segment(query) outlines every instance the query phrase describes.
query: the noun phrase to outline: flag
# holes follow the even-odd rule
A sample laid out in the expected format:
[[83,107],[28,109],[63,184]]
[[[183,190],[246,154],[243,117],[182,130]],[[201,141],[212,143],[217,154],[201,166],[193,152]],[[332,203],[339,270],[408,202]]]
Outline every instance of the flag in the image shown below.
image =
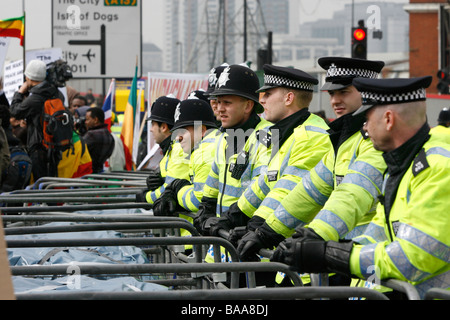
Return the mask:
[[138,68],[136,65],[135,75],[132,82],[131,88],[127,105],[125,111],[121,134],[121,139],[123,143],[124,147],[125,157],[126,163],[125,167],[128,172],[134,170],[134,166],[132,156],[133,152],[134,136],[135,126],[140,122],[136,119],[137,99],[137,74]]
[[112,117],[112,112],[115,96],[115,79],[112,79],[109,89],[102,108],[105,114],[105,120],[104,122],[108,125],[108,129],[111,133]]
[[0,20],[0,37],[12,37],[19,38],[20,40],[20,45],[22,46],[24,45],[25,29],[25,17],[23,16],[21,17],[8,19],[4,20]]

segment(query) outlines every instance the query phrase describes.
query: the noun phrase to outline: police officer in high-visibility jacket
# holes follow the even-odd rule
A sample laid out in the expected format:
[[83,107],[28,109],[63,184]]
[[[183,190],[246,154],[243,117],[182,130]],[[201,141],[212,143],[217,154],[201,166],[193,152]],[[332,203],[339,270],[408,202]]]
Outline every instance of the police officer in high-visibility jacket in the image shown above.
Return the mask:
[[267,147],[258,140],[258,132],[269,127],[271,123],[259,117],[258,113],[262,113],[263,109],[259,102],[259,94],[255,92],[261,87],[256,73],[245,65],[231,65],[221,73],[212,96],[217,97],[219,113],[222,125],[220,129],[221,134],[217,139],[217,143],[214,161],[203,191],[203,197],[193,225],[203,234],[209,234],[208,227],[205,223],[208,218],[218,216],[227,211],[230,205],[237,201],[246,188],[251,185],[266,168],[268,161]]
[[176,179],[170,183],[162,194],[155,202],[153,208],[154,215],[159,216],[169,216],[181,211],[197,212],[203,193],[203,188],[211,168],[214,156],[215,144],[215,135],[217,131],[214,114],[209,104],[204,100],[199,99],[193,96],[181,102],[178,106],[175,113],[175,124],[172,131],[174,135],[186,154],[190,156],[190,162],[189,169],[190,179]]
[[164,156],[160,162],[159,170],[151,171],[147,179],[147,184],[148,190],[137,194],[136,199],[139,202],[147,202],[153,204],[159,197],[168,185],[177,178],[184,179],[189,179],[189,162],[186,158],[186,155],[178,142],[172,136],[171,130],[174,124],[175,111],[180,101],[171,95],[158,98],[153,104],[151,108],[151,114],[148,120],[152,121],[151,127],[151,131],[156,143],[161,147]]
[[305,175],[302,180],[281,202],[274,212],[266,216],[259,216],[266,220],[262,226],[243,237],[238,249],[242,260],[253,259],[256,252],[263,248],[273,248],[279,243],[281,234],[286,239],[293,234],[296,227],[315,222],[314,230],[319,238],[337,240],[346,236],[351,232],[361,232],[370,221],[375,213],[374,208],[382,187],[382,175],[386,167],[380,152],[374,149],[371,142],[362,130],[365,119],[363,115],[353,118],[353,114],[361,105],[361,95],[351,83],[355,77],[377,78],[384,64],[383,62],[339,57],[325,57],[319,59],[319,63],[327,72],[326,82],[322,89],[329,92],[331,105],[335,112],[337,119],[330,123],[330,139],[333,147],[319,162],[316,166]]
[[396,279],[413,284],[422,298],[430,288],[438,288],[449,289],[450,279],[450,217],[448,213],[448,197],[450,190],[450,145],[444,142],[439,135],[429,135],[430,128],[427,122],[426,103],[426,88],[431,84],[432,76],[408,79],[354,79],[354,86],[360,91],[363,98],[363,105],[357,113],[366,115],[367,121],[364,126],[375,148],[383,152],[383,157],[387,164],[387,170],[384,176],[383,189],[376,215],[364,234],[349,241],[332,241],[316,240],[305,238],[306,228],[299,228],[293,236],[280,244],[274,254],[273,260],[287,263],[299,271],[312,273],[335,272],[364,279],[371,278],[377,280]]
[[442,135],[442,138],[449,143],[450,143],[450,109],[446,108],[445,108],[440,111],[437,121],[437,126],[431,128],[431,134],[435,134]]
[[[263,139],[271,150],[271,159],[266,173],[259,176],[257,183],[252,184],[221,218],[211,218],[211,235],[217,236],[219,230],[229,231],[237,227],[247,226],[251,230],[255,230],[259,223],[265,222],[262,218],[254,218],[251,225],[246,225],[255,212],[262,212],[266,215],[270,214],[277,207],[280,202],[300,181],[307,171],[311,170],[332,147],[327,131],[329,127],[322,118],[309,112],[308,108],[312,100],[314,86],[318,84],[318,80],[310,75],[298,69],[269,65],[264,65],[264,86],[257,91],[265,94],[259,99],[265,110],[265,119],[276,124],[270,128],[267,138]],[[230,240],[236,242],[239,236],[237,229],[232,231]]]

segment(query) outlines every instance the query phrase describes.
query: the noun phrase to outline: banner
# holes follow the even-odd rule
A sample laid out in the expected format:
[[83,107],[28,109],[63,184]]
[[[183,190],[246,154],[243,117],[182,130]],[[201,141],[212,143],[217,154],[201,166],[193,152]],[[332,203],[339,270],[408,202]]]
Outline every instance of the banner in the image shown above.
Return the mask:
[[[166,96],[170,94],[174,95],[178,100],[184,100],[188,98],[189,94],[193,91],[201,89],[206,91],[208,87],[208,74],[196,74],[160,73],[148,73],[148,109],[146,113],[147,119],[151,114],[151,106],[155,100],[162,96]],[[158,165],[152,161],[152,156],[157,155],[158,148],[155,147],[155,143],[149,127],[147,131],[148,145],[148,152],[146,157],[138,168],[142,168],[154,167]],[[156,156],[155,159],[159,159]]]

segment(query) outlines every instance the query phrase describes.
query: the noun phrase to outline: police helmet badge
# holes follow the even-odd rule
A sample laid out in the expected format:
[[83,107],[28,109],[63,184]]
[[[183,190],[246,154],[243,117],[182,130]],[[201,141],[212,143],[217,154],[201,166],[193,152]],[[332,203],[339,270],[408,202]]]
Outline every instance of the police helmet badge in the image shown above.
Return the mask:
[[181,114],[180,107],[180,103],[179,103],[176,108],[175,112],[174,117],[175,122],[179,121],[180,116]]
[[230,80],[229,75],[230,75],[229,70],[230,72],[230,67],[227,67],[221,74],[218,80],[217,87],[220,88],[223,86],[226,86],[226,83]]

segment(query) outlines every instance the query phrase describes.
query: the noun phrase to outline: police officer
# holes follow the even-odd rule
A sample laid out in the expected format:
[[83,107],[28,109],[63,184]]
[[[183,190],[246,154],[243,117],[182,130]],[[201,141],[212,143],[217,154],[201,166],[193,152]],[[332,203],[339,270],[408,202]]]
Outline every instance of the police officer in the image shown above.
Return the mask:
[[447,108],[445,108],[440,111],[437,121],[437,126],[431,129],[431,134],[437,134],[442,135],[442,136],[445,140],[446,141],[450,143],[450,110]]
[[254,259],[254,254],[262,248],[274,248],[282,235],[285,239],[292,235],[296,227],[311,224],[311,236],[330,240],[343,238],[351,232],[360,232],[370,221],[374,214],[373,208],[380,193],[382,182],[382,175],[386,167],[380,152],[374,149],[371,142],[362,130],[365,119],[363,115],[353,118],[353,114],[361,105],[361,95],[351,83],[355,77],[377,78],[384,64],[383,62],[339,57],[326,57],[318,59],[319,65],[327,71],[326,83],[321,89],[329,92],[331,105],[335,112],[337,119],[330,124],[330,139],[332,147],[312,170],[305,174],[302,180],[281,202],[272,214],[262,217],[265,221],[261,227],[243,237],[238,249],[242,260]]
[[215,138],[215,134],[217,130],[215,123],[215,116],[210,106],[205,100],[201,100],[191,94],[188,99],[181,102],[178,106],[175,113],[175,124],[172,130],[173,134],[177,139],[186,154],[190,156],[190,163],[189,168],[190,180],[182,179],[176,179],[170,183],[160,197],[155,202],[153,209],[154,215],[161,216],[172,215],[178,211],[186,211],[197,212],[203,193],[203,188],[211,168],[214,155]]
[[[266,173],[261,175],[256,183],[252,184],[221,218],[209,218],[216,219],[214,224],[212,219],[211,235],[218,236],[218,230],[223,229],[228,231],[237,227],[245,226],[256,211],[258,214],[248,227],[250,230],[254,230],[265,221],[259,216],[266,216],[273,212],[277,205],[299,182],[306,172],[313,168],[317,163],[332,147],[327,131],[329,127],[320,117],[310,113],[308,109],[313,97],[313,87],[318,84],[318,80],[310,75],[298,69],[269,65],[263,65],[265,84],[257,92],[265,92],[260,100],[265,109],[265,118],[275,124],[270,129],[268,136],[262,140],[271,148],[271,159]],[[236,241],[237,229],[232,235],[230,240]]]
[[260,88],[258,77],[254,71],[244,65],[232,65],[225,68],[217,82],[216,88],[211,95],[217,97],[218,105],[218,112],[222,124],[221,133],[217,140],[216,152],[210,173],[203,190],[203,198],[193,225],[203,234],[209,234],[208,228],[205,224],[208,218],[218,216],[229,209],[230,205],[237,201],[247,187],[258,178],[259,174],[266,168],[268,162],[267,147],[260,143],[256,136],[258,132],[269,127],[271,123],[259,117],[258,113],[262,113],[263,109],[259,102],[259,94],[255,92]]
[[151,108],[151,114],[148,120],[152,121],[150,132],[151,131],[156,143],[161,147],[164,156],[160,162],[159,170],[151,171],[147,179],[147,187],[149,188],[142,193],[138,193],[136,199],[139,202],[147,202],[153,204],[164,191],[167,185],[177,178],[183,179],[189,179],[189,163],[185,159],[185,155],[179,143],[172,138],[171,130],[174,124],[174,117],[176,108],[180,102],[173,95],[159,97],[153,104]]
[[366,114],[367,122],[364,127],[373,143],[374,147],[382,152],[387,165],[382,194],[375,217],[363,235],[351,241],[325,241],[321,239],[313,240],[304,238],[304,228],[298,229],[293,237],[282,242],[274,253],[273,260],[287,263],[300,272],[310,272],[314,273],[333,272],[365,279],[373,276],[374,269],[379,280],[392,279],[407,281],[415,286],[422,298],[428,289],[435,287],[449,289],[450,266],[449,262],[450,220],[447,212],[450,189],[450,145],[443,142],[439,136],[429,134],[426,112],[426,89],[431,83],[433,77],[421,77],[410,79],[354,79],[354,86],[360,91],[363,98],[363,106],[354,114]]
[[211,94],[215,89],[219,78],[224,69],[228,67],[230,65],[226,63],[223,63],[223,64],[212,69],[211,70],[208,79],[208,88],[205,94],[208,98],[212,109],[216,117],[216,123],[217,127],[221,127],[221,123],[220,116],[217,110],[217,98],[216,96],[212,96]]

